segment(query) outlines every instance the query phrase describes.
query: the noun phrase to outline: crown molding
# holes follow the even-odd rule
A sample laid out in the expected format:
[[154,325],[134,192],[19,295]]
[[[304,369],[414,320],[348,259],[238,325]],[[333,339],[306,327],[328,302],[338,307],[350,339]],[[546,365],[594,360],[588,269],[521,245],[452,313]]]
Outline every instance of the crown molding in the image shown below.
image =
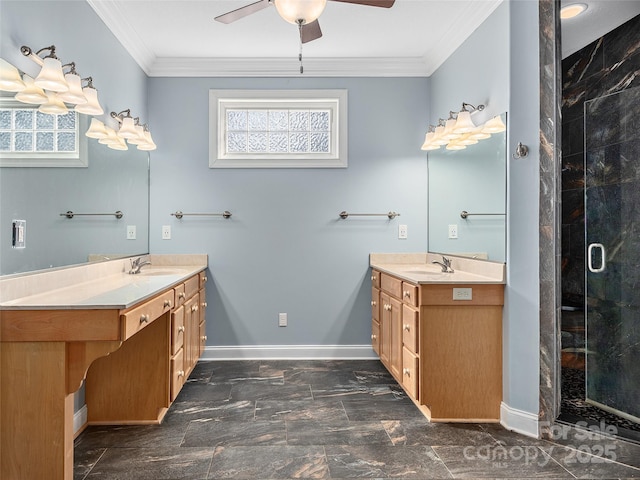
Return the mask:
[[148,75],[156,59],[155,55],[147,48],[145,42],[137,34],[135,30],[127,20],[125,15],[118,6],[116,2],[108,2],[101,0],[87,0],[87,2],[118,40],[144,72]]
[[[300,76],[299,69],[300,65],[297,59],[292,58],[157,58],[148,74],[153,77],[287,77]],[[303,60],[304,76],[313,77],[421,77],[428,76],[428,67],[423,58],[307,58]]]

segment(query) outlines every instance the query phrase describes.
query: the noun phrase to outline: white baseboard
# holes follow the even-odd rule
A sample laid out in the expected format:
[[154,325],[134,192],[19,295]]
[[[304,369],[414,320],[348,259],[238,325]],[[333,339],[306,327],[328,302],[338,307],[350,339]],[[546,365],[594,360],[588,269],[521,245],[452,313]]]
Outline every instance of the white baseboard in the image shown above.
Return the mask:
[[370,345],[265,345],[261,346],[207,346],[200,360],[237,360],[286,359],[316,359],[328,360],[347,359],[351,360],[360,359],[374,359],[378,358]]
[[500,409],[500,422],[502,426],[509,430],[534,438],[539,438],[539,422],[538,415],[513,408],[510,407],[503,402],[502,401]]
[[73,422],[73,428],[74,434],[78,432],[87,422],[88,420],[87,406],[85,403],[78,411],[74,413]]

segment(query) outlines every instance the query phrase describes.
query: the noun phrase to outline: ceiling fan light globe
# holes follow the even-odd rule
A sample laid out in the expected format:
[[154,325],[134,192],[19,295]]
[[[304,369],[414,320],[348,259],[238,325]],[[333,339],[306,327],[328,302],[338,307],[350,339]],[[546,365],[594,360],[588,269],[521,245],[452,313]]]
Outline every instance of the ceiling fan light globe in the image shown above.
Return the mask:
[[322,13],[326,5],[326,0],[274,0],[275,5],[278,12],[283,19],[292,24],[298,25],[300,20],[302,20],[302,25],[307,24],[317,20]]

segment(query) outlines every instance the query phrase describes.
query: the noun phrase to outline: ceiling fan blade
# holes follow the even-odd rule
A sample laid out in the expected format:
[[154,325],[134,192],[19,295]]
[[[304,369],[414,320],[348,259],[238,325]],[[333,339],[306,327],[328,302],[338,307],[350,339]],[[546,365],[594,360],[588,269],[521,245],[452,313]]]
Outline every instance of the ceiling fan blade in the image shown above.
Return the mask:
[[306,43],[319,38],[322,37],[322,32],[318,20],[316,20],[308,24],[301,25],[300,30],[300,34],[302,43]]
[[380,7],[385,8],[389,8],[393,6],[396,0],[330,0],[333,1],[362,5]]
[[222,15],[215,17],[215,20],[223,23],[228,24],[261,10],[271,5],[271,0],[261,0],[226,13]]

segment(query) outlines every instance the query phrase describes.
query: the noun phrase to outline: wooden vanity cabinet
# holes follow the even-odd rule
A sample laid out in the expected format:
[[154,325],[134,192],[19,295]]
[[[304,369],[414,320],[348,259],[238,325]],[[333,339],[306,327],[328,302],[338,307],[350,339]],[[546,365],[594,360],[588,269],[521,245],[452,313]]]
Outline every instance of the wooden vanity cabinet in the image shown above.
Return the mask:
[[195,366],[203,349],[201,342],[201,331],[204,317],[200,314],[201,299],[205,300],[204,277],[198,274],[153,298],[121,313],[126,339],[118,349],[109,355],[95,360],[89,368],[86,378],[86,397],[88,424],[151,424],[160,423],[166,412],[179,393],[184,383]]
[[[504,289],[503,284],[447,284],[443,283],[413,284],[387,273],[374,270],[372,277],[379,278],[379,326],[376,332],[375,311],[372,334],[378,336],[380,360],[430,421],[479,422],[494,422],[499,420],[502,395],[502,312]],[[472,300],[455,299],[454,288],[472,289]],[[374,283],[372,304],[378,294]]]

